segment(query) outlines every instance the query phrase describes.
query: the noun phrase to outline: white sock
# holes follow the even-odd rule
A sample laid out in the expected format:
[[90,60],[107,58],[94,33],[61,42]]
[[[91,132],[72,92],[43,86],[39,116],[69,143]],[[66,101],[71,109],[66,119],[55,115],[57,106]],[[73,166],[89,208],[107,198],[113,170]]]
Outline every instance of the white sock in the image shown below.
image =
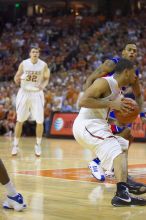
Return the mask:
[[19,138],[14,137],[14,146],[18,146],[19,140]]
[[37,146],[38,145],[41,145],[42,138],[38,138],[37,136],[36,141]]
[[3,186],[5,186],[7,191],[7,195],[13,197],[17,195],[18,194],[12,182],[10,180],[8,183]]

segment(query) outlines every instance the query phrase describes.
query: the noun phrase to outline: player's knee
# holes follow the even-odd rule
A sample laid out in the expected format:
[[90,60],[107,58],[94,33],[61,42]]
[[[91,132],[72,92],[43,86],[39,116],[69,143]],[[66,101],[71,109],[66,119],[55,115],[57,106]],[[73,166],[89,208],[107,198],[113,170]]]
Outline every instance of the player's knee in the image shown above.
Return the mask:
[[131,129],[130,128],[126,128],[122,133],[121,136],[127,140],[129,141],[129,147],[132,142],[133,142],[134,138],[131,133]]

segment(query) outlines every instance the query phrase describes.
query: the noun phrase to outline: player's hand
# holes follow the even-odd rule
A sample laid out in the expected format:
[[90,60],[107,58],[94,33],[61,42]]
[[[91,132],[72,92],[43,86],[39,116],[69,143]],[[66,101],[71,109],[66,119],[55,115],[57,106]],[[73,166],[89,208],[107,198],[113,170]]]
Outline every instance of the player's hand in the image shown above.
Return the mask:
[[121,102],[122,100],[121,107],[120,111],[123,112],[127,112],[128,113],[134,110],[134,106],[131,105],[131,101],[130,101],[126,99],[122,99]]
[[110,106],[110,108],[114,110],[118,110],[122,112],[129,112],[133,110],[134,108],[130,105],[131,103],[127,100],[119,98],[120,99],[118,99],[111,101]]
[[16,85],[20,85],[21,79],[19,76],[15,76],[14,81],[16,84]]
[[36,88],[38,88],[40,91],[44,89],[41,84],[39,85],[37,85]]
[[118,99],[110,101],[109,107],[113,110],[120,110],[121,102],[121,98],[119,97]]

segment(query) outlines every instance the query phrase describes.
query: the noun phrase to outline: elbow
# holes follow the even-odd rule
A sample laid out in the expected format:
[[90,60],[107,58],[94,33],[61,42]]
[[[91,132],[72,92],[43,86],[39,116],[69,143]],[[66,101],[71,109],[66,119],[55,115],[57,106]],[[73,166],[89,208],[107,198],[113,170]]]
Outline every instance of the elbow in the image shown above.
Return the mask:
[[80,109],[81,107],[85,107],[86,100],[84,99],[80,99],[79,104]]

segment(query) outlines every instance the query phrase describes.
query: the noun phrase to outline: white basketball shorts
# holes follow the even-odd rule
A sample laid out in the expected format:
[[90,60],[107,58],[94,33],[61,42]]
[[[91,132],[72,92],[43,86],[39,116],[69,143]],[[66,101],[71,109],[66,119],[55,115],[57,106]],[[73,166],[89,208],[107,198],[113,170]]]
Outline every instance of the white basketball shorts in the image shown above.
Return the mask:
[[43,123],[44,119],[44,95],[43,91],[36,91],[38,92],[31,91],[27,91],[21,88],[20,88],[17,95],[16,102],[16,103],[17,121],[22,122],[26,121],[31,114],[33,120],[34,120],[38,123]]
[[85,119],[77,117],[74,122],[73,127],[73,133],[76,140],[81,146],[89,148],[93,150],[98,158],[101,160],[101,166],[106,170],[107,170],[111,171],[113,167],[113,161],[117,156],[123,152],[123,150],[127,150],[129,145],[129,141],[119,136],[114,136],[108,124],[107,123],[103,123],[103,120],[97,119]]

